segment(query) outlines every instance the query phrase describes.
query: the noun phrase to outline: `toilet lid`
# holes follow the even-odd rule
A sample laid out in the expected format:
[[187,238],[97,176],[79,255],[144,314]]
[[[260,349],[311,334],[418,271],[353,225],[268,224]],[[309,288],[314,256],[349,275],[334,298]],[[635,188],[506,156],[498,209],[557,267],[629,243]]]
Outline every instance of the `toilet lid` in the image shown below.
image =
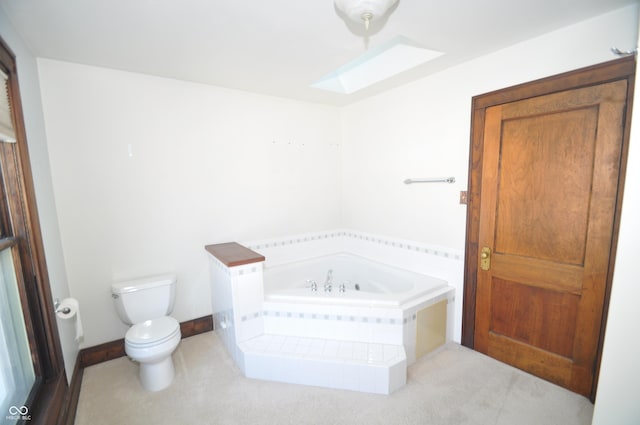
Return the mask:
[[125,339],[128,343],[137,345],[154,344],[159,343],[174,336],[179,330],[179,324],[176,319],[168,316],[164,316],[155,319],[149,320],[133,325],[126,333]]

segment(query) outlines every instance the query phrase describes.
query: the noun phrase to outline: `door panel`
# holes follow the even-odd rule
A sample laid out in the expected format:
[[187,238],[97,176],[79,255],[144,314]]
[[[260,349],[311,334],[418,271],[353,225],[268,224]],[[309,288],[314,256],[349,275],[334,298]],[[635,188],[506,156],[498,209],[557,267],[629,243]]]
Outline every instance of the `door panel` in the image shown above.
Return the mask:
[[503,120],[498,197],[496,215],[495,252],[579,265],[583,264],[588,215],[594,153],[597,106],[583,109],[532,116],[525,116]]
[[478,262],[475,313],[474,348],[489,355],[580,393],[589,395],[592,387],[612,242],[621,156],[627,84],[624,80],[541,96],[490,107],[485,110],[478,245],[492,250],[490,270],[482,270]]
[[518,283],[494,277],[492,291],[492,304],[493,308],[490,327],[491,331],[497,335],[508,335],[513,339],[565,357],[571,357],[573,350],[573,338],[576,327],[576,315],[580,299],[578,295]]

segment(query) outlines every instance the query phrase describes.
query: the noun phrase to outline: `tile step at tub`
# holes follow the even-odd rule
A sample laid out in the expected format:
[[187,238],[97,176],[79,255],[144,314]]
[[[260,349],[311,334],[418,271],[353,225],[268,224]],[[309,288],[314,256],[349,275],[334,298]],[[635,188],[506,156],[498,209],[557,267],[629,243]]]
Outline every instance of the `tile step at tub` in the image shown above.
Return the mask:
[[244,376],[257,379],[373,393],[388,394],[406,384],[406,354],[403,345],[397,345],[277,335],[264,334],[237,344],[243,356]]

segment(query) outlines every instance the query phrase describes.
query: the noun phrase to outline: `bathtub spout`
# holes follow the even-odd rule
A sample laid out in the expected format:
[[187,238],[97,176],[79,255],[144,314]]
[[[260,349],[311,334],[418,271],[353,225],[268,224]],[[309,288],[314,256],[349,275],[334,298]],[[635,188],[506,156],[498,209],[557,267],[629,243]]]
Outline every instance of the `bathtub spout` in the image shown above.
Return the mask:
[[327,275],[324,285],[324,288],[325,292],[331,292],[332,288],[332,269],[329,269]]

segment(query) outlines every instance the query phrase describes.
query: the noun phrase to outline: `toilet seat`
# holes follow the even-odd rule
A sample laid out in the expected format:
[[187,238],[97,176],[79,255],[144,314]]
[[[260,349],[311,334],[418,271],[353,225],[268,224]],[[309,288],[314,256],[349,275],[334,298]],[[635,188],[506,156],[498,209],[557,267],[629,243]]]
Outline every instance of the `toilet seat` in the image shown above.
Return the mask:
[[180,327],[178,321],[172,317],[168,316],[164,316],[155,319],[149,320],[133,325],[127,332],[125,336],[125,342],[132,347],[142,347],[158,345],[175,337],[176,334],[180,332]]

